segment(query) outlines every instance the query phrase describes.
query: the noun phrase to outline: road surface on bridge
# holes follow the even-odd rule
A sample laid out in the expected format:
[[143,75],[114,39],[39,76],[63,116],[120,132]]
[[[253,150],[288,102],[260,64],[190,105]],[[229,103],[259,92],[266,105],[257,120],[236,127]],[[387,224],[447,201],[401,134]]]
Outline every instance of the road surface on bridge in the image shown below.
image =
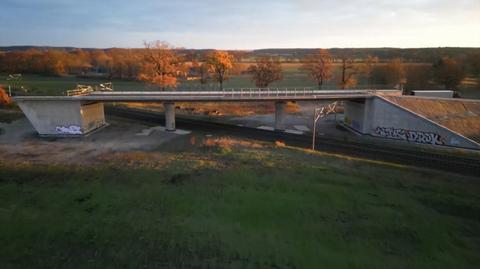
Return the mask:
[[111,102],[174,102],[178,101],[182,102],[207,102],[211,101],[220,102],[245,101],[302,101],[325,100],[336,100],[359,99],[371,98],[377,94],[390,94],[398,92],[398,90],[315,90],[302,88],[290,89],[257,89],[243,88],[241,89],[226,89],[218,91],[122,91],[114,92],[96,91],[84,95],[70,96],[15,96],[13,100],[18,101],[88,101]]

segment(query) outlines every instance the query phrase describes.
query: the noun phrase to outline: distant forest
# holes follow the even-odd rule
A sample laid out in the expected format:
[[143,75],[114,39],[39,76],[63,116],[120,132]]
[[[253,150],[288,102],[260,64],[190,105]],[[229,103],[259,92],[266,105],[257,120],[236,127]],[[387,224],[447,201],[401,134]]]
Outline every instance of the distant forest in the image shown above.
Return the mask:
[[316,49],[265,49],[249,51],[235,50],[231,51],[197,50],[171,47],[168,43],[158,41],[147,44],[145,48],[118,48],[102,49],[59,47],[0,47],[0,74],[35,74],[55,76],[101,77],[111,79],[142,80],[164,89],[169,87],[174,88],[182,81],[191,80],[198,80],[200,84],[206,84],[209,80],[217,82],[222,86],[229,76],[245,74],[250,75],[258,87],[266,87],[272,82],[283,79],[283,68],[288,62],[313,81],[321,88],[325,81],[336,80],[340,89],[356,86],[359,80],[367,81],[371,85],[405,85],[406,89],[426,89],[440,86],[447,89],[456,89],[466,77],[473,78],[480,88],[480,48],[427,48],[409,49],[387,48],[356,48],[346,49],[334,48],[326,50]]
[[[401,58],[405,62],[430,63],[446,56],[464,61],[469,55],[480,53],[480,48],[444,47],[439,48],[409,48],[405,49],[397,48],[331,48],[327,50],[334,59],[348,58],[355,59],[355,61],[362,61],[366,59],[370,56],[378,57],[380,61],[386,61],[397,58]],[[304,58],[318,50],[318,48],[300,48],[274,49],[261,49],[249,51],[247,50],[231,50],[230,53],[234,54],[239,61],[247,62],[253,61],[255,57],[264,56],[280,56],[283,62],[301,62]],[[74,51],[80,49],[73,47],[60,47],[38,46],[9,46],[5,47],[0,47],[0,51],[6,52],[17,51],[25,51],[33,49],[42,51],[49,50],[60,50],[68,52]],[[213,49],[199,49],[201,50],[179,48],[178,51],[189,58],[199,58],[208,52],[213,51]],[[113,50],[118,50],[118,48],[97,49],[93,48],[81,48],[82,50],[89,51],[102,50],[106,52]]]

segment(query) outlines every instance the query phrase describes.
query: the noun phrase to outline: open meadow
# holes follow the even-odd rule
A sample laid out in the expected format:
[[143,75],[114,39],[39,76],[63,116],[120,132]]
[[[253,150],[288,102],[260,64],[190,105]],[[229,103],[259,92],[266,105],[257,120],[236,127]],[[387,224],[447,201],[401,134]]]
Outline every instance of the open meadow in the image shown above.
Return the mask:
[[[7,74],[0,74],[0,85],[10,85],[17,87],[23,86],[27,89],[27,93],[18,93],[33,95],[62,95],[67,90],[75,88],[77,84],[88,85],[98,85],[98,84],[112,81],[116,91],[131,91],[154,90],[156,88],[140,81],[115,79],[111,80],[103,78],[88,77],[84,78],[72,76],[55,77],[47,76],[25,74],[20,81],[6,81]],[[317,86],[314,81],[309,78],[305,71],[300,69],[301,64],[297,63],[283,63],[283,80],[273,82],[269,87],[273,88],[296,87],[300,88],[307,87],[317,88]],[[252,80],[250,75],[244,74],[237,74],[230,77],[224,84],[224,88],[256,88],[255,84]],[[477,80],[473,78],[466,78],[460,86],[459,90],[464,98],[471,98],[476,99],[480,98],[480,90],[477,85]],[[218,85],[212,82],[203,86],[196,80],[181,80],[177,88],[184,90],[191,90],[210,89],[213,87],[218,87]],[[357,83],[353,88],[390,88],[394,85],[370,85],[366,79],[362,76],[358,76]],[[322,89],[337,89],[339,73],[339,64],[335,64],[336,70],[332,79],[324,83]],[[246,68],[248,64],[242,62],[242,69]]]
[[[382,268],[478,268],[480,246],[480,183],[478,179],[451,174],[349,158],[344,156],[317,153],[228,137],[208,137],[196,135],[196,139],[181,137],[159,146],[153,151],[118,152],[102,159],[89,159],[90,163],[81,165],[56,163],[37,151],[37,156],[24,155],[25,161],[3,159],[0,163],[0,262],[2,268],[79,268]],[[58,142],[48,148],[53,153]],[[35,163],[26,160],[34,157]]]

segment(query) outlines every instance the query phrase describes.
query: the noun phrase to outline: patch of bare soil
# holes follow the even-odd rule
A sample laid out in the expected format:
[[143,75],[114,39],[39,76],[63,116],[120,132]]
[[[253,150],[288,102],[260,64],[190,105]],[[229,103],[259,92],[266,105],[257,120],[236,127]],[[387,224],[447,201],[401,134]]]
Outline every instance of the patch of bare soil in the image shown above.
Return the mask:
[[140,135],[144,129],[150,127],[131,121],[116,118],[108,120],[109,126],[88,136],[80,138],[40,138],[26,119],[17,120],[11,123],[2,125],[6,130],[5,134],[0,135],[0,163],[16,165],[57,165],[78,166],[101,165],[133,168],[138,167],[161,168],[174,165],[188,166],[194,168],[211,168],[218,169],[233,165],[222,154],[235,150],[257,150],[264,147],[262,143],[226,137],[219,137],[201,133],[194,133],[187,135],[179,135],[167,132],[155,131],[148,136]]
[[110,119],[110,126],[88,136],[79,138],[42,138],[37,135],[33,128],[26,119],[21,119],[8,124],[1,124],[0,127],[4,129],[4,133],[0,135],[0,162],[16,163],[27,162],[37,164],[65,164],[69,165],[100,164],[105,160],[104,156],[112,154],[113,155],[125,152],[133,152],[137,151],[146,152],[153,151],[165,142],[175,139],[178,135],[166,132],[155,131],[148,136],[142,136],[136,135],[144,129],[150,127],[133,122],[116,119]]

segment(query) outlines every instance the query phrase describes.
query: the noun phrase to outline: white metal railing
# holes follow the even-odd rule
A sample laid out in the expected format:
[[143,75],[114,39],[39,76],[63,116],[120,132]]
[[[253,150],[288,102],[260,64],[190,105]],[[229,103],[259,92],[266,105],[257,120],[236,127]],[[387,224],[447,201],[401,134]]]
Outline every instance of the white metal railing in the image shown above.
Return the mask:
[[96,91],[89,94],[91,95],[98,96],[167,96],[171,97],[176,96],[197,96],[201,97],[210,96],[241,99],[243,98],[247,99],[259,97],[297,97],[317,95],[321,96],[324,95],[350,95],[348,94],[357,95],[361,94],[370,95],[378,93],[376,92],[397,91],[395,90],[371,90],[361,89],[339,90],[320,90],[304,87],[306,88],[226,88],[221,90],[209,91],[137,91],[115,92],[100,92]]

